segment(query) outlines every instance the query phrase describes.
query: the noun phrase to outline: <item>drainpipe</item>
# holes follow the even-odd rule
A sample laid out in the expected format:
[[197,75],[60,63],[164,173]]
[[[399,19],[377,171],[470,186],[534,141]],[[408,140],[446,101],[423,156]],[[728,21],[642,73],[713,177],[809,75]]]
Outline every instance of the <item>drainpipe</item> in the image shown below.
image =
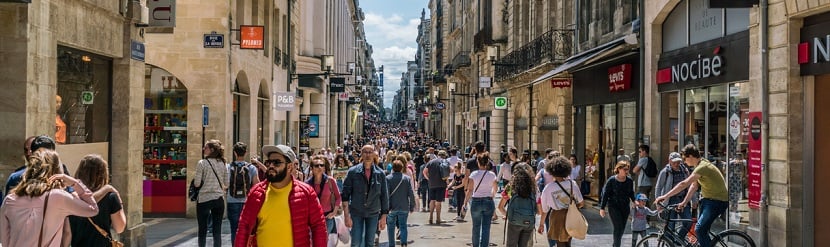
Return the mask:
[[638,4],[639,12],[639,30],[637,30],[638,34],[639,58],[639,63],[638,74],[639,78],[638,93],[637,120],[637,129],[636,138],[645,144],[644,139],[644,115],[645,111],[644,107],[645,99],[645,53],[645,48],[644,43],[645,39],[643,30],[645,25],[645,5],[644,0],[640,0]]
[[[288,7],[287,8],[287,26],[286,43],[287,41],[286,53],[289,55],[287,60],[283,62],[288,62],[287,71],[287,76],[286,91],[291,92],[292,75],[294,72],[292,69],[292,42],[292,24],[292,9],[293,7],[292,2],[295,0],[288,0],[287,3]],[[286,111],[285,126],[284,133],[285,131],[285,144],[291,146],[290,121],[290,116],[291,111]],[[299,147],[296,148],[299,150]]]
[[528,125],[528,146],[526,150],[531,150],[532,148],[532,128],[533,108],[533,88],[532,84],[528,87],[529,93],[529,104]]
[[761,61],[761,82],[762,96],[761,100],[762,110],[762,136],[761,138],[762,142],[761,159],[762,169],[762,183],[761,200],[760,205],[761,207],[759,227],[760,237],[760,242],[761,246],[766,246],[768,242],[767,228],[768,212],[768,201],[767,197],[769,188],[769,171],[767,168],[769,164],[769,65],[768,42],[768,0],[760,0],[759,4],[760,10],[760,33],[759,37],[760,41]]

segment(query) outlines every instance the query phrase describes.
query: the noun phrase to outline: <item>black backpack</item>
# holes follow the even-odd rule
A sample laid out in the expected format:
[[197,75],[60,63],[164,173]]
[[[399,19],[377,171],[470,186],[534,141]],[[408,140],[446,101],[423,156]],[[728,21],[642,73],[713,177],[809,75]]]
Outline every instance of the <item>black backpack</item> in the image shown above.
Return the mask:
[[647,165],[645,168],[645,173],[647,176],[652,178],[657,176],[659,171],[657,167],[657,165],[651,157],[647,157],[648,161]]
[[235,162],[231,164],[230,173],[230,183],[229,192],[232,197],[237,198],[245,198],[251,187],[252,183],[249,173],[248,163],[243,162],[241,166]]
[[510,199],[508,203],[507,214],[507,220],[509,224],[520,226],[529,226],[531,227],[535,225],[537,206],[535,198],[535,195],[531,194],[529,198],[525,197],[521,197],[516,194],[514,194]]

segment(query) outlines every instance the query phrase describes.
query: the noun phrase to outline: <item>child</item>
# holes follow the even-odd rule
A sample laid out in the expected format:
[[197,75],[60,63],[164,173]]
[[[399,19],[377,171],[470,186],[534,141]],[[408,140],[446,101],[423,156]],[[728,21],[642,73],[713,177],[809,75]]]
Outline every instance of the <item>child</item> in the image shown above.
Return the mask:
[[647,216],[653,216],[657,215],[657,212],[647,207],[645,207],[645,203],[648,201],[648,197],[644,194],[641,193],[636,196],[636,205],[632,209],[632,222],[631,226],[632,232],[632,247],[635,246],[638,240],[638,236],[640,237],[644,237],[647,235],[646,230],[648,226]]

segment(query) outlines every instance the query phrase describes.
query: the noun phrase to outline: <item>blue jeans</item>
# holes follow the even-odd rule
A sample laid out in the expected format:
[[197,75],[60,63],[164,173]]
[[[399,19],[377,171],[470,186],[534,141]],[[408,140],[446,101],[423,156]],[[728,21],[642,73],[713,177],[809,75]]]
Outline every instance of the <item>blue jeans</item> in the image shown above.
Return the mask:
[[724,214],[728,206],[728,201],[723,201],[708,199],[700,199],[700,212],[697,224],[695,229],[698,241],[701,246],[705,247],[711,245],[711,240],[709,235],[709,231],[714,220],[722,214]]
[[327,217],[325,220],[326,224],[327,234],[332,234],[332,233],[336,234],[337,233],[336,228],[336,222],[334,218],[328,219]]
[[[685,219],[691,219],[691,207],[686,206],[683,210],[679,212],[675,211],[669,211],[669,219],[678,219],[676,218]],[[691,222],[683,222],[680,230],[676,230],[676,226],[677,222],[667,222],[669,229],[675,230],[678,234],[678,236],[686,236],[691,226]]]
[[230,224],[231,236],[231,243],[234,243],[236,234],[237,232],[240,214],[245,203],[227,203],[227,216]]
[[495,209],[495,205],[492,198],[488,197],[489,198],[472,198],[470,205],[470,213],[473,221],[472,246],[475,247],[489,247],[491,222]]
[[396,227],[400,229],[400,240],[402,245],[406,245],[408,240],[407,237],[408,236],[407,223],[408,211],[390,211],[387,217],[387,229],[389,242],[388,246],[395,246],[395,231]]
[[364,217],[359,216],[351,215],[352,223],[353,223],[351,231],[351,247],[374,247],[374,236],[378,228],[379,215]]

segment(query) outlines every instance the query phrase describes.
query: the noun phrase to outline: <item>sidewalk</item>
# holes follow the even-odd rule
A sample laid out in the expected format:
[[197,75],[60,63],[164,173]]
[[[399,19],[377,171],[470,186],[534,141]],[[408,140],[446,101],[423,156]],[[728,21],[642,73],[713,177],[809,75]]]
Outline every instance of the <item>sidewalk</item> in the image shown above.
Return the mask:
[[[440,225],[426,225],[429,217],[428,213],[417,212],[410,214],[408,220],[409,226],[409,239],[413,241],[409,246],[466,246],[470,243],[472,224],[468,214],[467,222],[458,223],[450,220],[455,217],[455,213],[447,213],[447,204],[445,203],[443,209],[442,218],[444,222]],[[147,246],[153,247],[172,246],[197,246],[197,223],[195,219],[177,218],[148,218],[144,220],[146,225]],[[574,240],[572,246],[612,246],[612,229],[610,219],[599,217],[598,209],[591,207],[587,207],[581,210],[589,222],[589,236],[584,240]],[[502,221],[491,226],[491,246],[503,246],[504,222]],[[222,225],[222,246],[231,246],[229,224],[226,219]],[[535,242],[534,247],[545,247],[544,236],[539,234],[534,234]],[[622,240],[623,246],[629,246],[631,242],[630,226],[627,226],[627,230]],[[380,246],[387,246],[386,231],[382,231],[380,239]],[[212,246],[212,238],[208,233],[207,246]],[[341,243],[337,246],[350,246]]]

